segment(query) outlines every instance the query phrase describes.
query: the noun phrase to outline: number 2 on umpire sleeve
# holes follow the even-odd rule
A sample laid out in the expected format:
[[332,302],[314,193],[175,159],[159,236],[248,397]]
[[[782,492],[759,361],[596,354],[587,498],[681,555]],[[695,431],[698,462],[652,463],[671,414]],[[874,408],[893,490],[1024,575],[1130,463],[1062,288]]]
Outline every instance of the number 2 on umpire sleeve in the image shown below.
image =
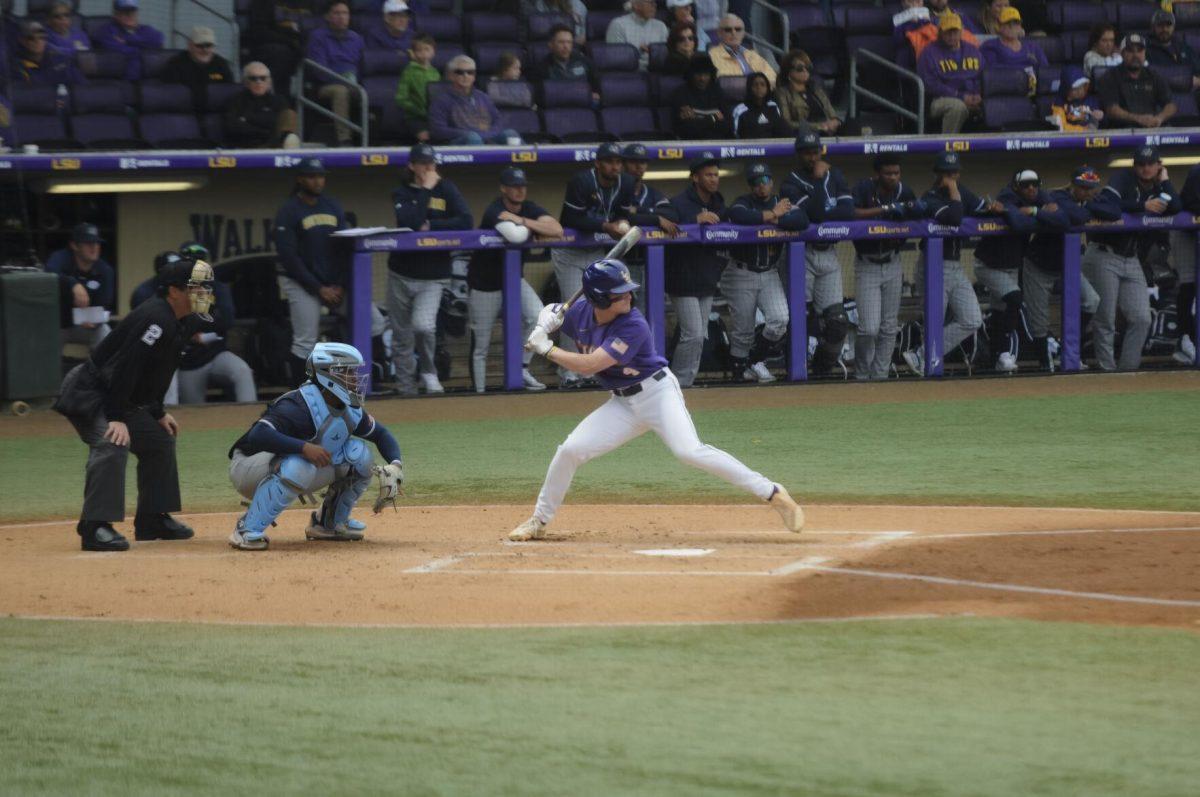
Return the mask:
[[150,324],[147,328],[141,338],[142,342],[149,346],[153,346],[157,340],[161,337],[163,331],[161,327],[156,324]]

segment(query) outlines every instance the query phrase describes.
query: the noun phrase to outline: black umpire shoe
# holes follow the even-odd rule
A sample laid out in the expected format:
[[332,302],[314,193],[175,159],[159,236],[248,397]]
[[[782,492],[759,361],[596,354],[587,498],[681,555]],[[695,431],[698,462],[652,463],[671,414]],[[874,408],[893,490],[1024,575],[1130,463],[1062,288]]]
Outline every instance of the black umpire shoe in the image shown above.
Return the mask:
[[108,522],[80,521],[77,527],[77,532],[81,538],[81,549],[87,551],[99,551],[103,552],[128,550],[130,546],[128,540],[122,535],[113,529]]
[[195,535],[192,528],[173,519],[169,514],[161,513],[150,515],[139,515],[135,517],[135,539],[139,541],[162,540],[179,540],[190,539]]

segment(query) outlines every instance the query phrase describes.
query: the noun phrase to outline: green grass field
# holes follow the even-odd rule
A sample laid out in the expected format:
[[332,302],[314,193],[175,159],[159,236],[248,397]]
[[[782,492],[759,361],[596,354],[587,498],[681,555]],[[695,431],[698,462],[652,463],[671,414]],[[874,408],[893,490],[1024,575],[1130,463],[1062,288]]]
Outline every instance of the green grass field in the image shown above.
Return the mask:
[[[1196,795],[1200,772],[1196,717],[1200,717],[1200,635],[1188,631],[960,618],[929,620],[626,629],[411,630],[237,627],[0,619],[0,794],[173,794],[288,793],[514,794],[1115,795]],[[1195,393],[1165,390],[1109,395],[714,411],[695,414],[701,436],[817,501],[1054,505],[1200,510],[1200,493],[1184,488],[1195,468]],[[553,448],[578,417],[552,416],[539,421],[391,423],[405,451],[411,501],[434,503],[531,503]],[[745,501],[744,496],[674,462],[657,440],[647,437],[582,469],[573,501]],[[61,436],[6,439],[0,465],[4,519],[73,515],[82,487],[83,446],[63,426]],[[225,451],[240,429],[193,432],[180,439],[186,506],[192,510],[236,508],[225,474]]]

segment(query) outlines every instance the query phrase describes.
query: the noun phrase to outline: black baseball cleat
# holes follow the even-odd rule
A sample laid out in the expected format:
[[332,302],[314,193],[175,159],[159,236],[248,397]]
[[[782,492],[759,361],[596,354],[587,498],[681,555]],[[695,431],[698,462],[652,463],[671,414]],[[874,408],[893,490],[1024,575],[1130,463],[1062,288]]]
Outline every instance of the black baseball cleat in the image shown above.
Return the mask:
[[169,514],[161,513],[150,515],[139,515],[135,517],[135,539],[139,541],[164,540],[183,540],[192,538],[195,534],[192,528],[172,518]]
[[77,532],[81,538],[81,549],[87,551],[97,551],[104,552],[128,550],[130,546],[128,540],[122,535],[114,530],[108,522],[86,521],[80,521],[77,526]]

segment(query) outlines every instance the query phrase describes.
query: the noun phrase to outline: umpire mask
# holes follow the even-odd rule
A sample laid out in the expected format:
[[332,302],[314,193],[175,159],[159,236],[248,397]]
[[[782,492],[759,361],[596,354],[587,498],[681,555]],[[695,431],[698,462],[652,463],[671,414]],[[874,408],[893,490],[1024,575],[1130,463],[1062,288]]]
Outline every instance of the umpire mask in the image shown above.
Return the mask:
[[214,303],[214,294],[213,290],[214,272],[212,266],[202,260],[196,260],[192,268],[190,277],[187,283],[187,289],[191,306],[192,312],[206,322],[211,322],[213,319],[209,311]]

